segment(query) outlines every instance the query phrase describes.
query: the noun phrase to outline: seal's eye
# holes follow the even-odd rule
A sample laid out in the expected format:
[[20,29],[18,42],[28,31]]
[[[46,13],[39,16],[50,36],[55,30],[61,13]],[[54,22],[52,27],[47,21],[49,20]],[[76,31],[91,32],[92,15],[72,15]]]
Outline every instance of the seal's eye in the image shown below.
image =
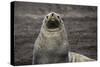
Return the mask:
[[59,16],[56,17],[61,18]]
[[45,17],[48,19],[48,16]]

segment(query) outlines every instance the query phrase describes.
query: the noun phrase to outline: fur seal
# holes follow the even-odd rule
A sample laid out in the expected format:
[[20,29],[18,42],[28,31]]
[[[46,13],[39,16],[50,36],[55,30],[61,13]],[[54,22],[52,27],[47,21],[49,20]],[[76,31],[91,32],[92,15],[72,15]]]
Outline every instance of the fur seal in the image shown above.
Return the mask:
[[35,42],[34,46],[33,55],[33,59],[32,64],[41,64],[56,63],[71,62],[76,62],[87,61],[91,61],[94,59],[91,59],[85,56],[72,52],[69,51],[69,45],[67,37],[67,32],[66,32],[64,24],[59,14],[55,13],[56,12],[52,12],[47,15],[45,17],[43,21],[43,23],[39,34]]

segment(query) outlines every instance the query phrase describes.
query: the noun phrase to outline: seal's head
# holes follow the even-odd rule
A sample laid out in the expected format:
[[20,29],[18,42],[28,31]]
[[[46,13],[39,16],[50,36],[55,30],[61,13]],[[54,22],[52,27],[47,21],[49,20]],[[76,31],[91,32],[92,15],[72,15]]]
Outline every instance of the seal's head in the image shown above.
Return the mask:
[[52,12],[50,13],[46,16],[45,17],[44,22],[45,26],[48,31],[52,32],[60,30],[63,23],[61,17],[59,16],[60,15],[54,12]]

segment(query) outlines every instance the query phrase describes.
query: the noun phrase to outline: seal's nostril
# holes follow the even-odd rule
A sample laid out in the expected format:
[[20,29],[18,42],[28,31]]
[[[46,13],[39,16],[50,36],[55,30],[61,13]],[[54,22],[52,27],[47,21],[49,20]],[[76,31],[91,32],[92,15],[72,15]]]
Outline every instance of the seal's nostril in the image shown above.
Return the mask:
[[54,15],[52,12],[52,17]]

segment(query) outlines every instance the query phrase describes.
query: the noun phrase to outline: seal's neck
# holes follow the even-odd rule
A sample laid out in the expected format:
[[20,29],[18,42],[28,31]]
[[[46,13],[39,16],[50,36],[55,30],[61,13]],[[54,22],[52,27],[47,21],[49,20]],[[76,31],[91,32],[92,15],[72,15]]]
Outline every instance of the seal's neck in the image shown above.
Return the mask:
[[35,61],[34,59],[36,65],[37,64],[41,64],[56,63],[61,63],[68,62],[69,58],[68,60],[68,53],[69,51],[68,44],[69,46],[68,42],[65,30],[64,28],[60,31],[54,32],[50,32],[46,31],[43,27],[42,30],[41,30],[38,38],[38,42],[39,44],[38,45],[39,47],[37,51],[36,52]]

